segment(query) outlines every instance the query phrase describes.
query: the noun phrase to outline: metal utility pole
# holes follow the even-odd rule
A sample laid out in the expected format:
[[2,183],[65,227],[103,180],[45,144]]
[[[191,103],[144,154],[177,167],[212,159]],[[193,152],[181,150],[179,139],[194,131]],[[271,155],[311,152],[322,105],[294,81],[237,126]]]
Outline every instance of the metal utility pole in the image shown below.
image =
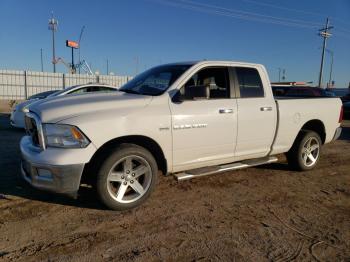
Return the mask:
[[77,42],[70,40],[66,40],[66,46],[70,48],[71,48],[71,58],[72,56],[71,65],[71,73],[74,74],[76,73],[76,66],[78,66],[78,67],[81,65],[75,65],[74,62],[74,49],[78,49],[79,48],[79,44]]
[[41,71],[43,72],[44,71],[43,66],[43,51],[42,53],[43,49],[41,47],[40,51],[41,65]]
[[282,68],[278,68],[278,78],[279,80],[277,81],[281,82],[281,72],[282,74],[282,81],[284,81],[286,77],[285,78],[286,69]]
[[281,80],[281,68],[278,68],[278,72],[279,70],[278,75],[278,82],[282,81]]
[[[79,47],[78,54],[78,58],[79,62],[78,64],[82,63],[81,62],[80,54],[81,44],[80,46],[82,36],[85,28],[85,24],[81,29],[81,30],[78,42]],[[79,75],[80,73],[80,66],[79,68]]]
[[107,70],[107,76],[109,73],[109,60],[107,58],[106,62]]
[[53,71],[55,74],[56,70],[56,66],[55,49],[55,33],[57,30],[58,22],[59,21],[55,19],[52,11],[52,16],[50,20],[49,18],[49,24],[48,29],[52,31],[52,42],[53,58],[52,57]]
[[324,59],[327,42],[327,38],[329,38],[332,34],[328,31],[333,28],[333,26],[329,26],[329,18],[327,18],[326,23],[326,27],[319,30],[320,31],[319,36],[323,37],[323,46],[321,60],[320,72],[319,77],[318,86],[321,87],[322,87],[322,79],[323,75]]
[[71,48],[71,60],[72,58],[71,63],[71,69],[73,75],[75,72],[74,56],[74,48]]
[[330,72],[328,84],[329,89],[330,88],[332,83],[333,66],[334,58],[334,52],[328,49],[325,50],[331,55],[331,57]]
[[139,57],[137,56],[133,59],[135,59],[135,67],[136,65],[135,70],[135,75],[138,75],[139,59]]

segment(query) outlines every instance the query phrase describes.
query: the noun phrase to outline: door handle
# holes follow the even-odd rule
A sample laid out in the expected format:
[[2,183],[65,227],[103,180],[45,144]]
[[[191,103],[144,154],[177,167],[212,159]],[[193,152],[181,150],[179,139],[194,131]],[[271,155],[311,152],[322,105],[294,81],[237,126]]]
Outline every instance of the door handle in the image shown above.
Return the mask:
[[272,111],[272,107],[262,107],[261,106],[260,111]]
[[233,109],[219,109],[219,113],[222,114],[233,113]]

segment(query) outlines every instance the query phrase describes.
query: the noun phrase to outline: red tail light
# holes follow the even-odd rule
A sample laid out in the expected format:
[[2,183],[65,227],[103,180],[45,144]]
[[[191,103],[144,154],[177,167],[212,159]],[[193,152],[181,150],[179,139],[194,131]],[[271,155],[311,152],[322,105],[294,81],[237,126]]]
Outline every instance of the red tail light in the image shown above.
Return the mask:
[[339,118],[339,122],[340,124],[343,120],[343,118],[344,110],[342,105],[341,108]]

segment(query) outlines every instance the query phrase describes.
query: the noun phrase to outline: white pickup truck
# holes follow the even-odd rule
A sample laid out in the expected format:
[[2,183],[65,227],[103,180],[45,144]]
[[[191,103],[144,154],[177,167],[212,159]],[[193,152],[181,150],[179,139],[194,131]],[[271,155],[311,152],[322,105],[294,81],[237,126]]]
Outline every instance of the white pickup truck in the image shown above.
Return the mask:
[[139,75],[119,89],[120,92],[76,95],[46,99],[31,106],[25,120],[28,134],[22,138],[20,145],[23,160],[21,166],[23,178],[32,185],[37,188],[76,196],[81,183],[89,182],[96,186],[98,195],[102,202],[111,209],[122,210],[136,207],[149,197],[157,182],[158,170],[165,175],[172,174],[180,180],[278,161],[275,155],[285,152],[291,168],[302,170],[307,170],[315,167],[320,157],[321,146],[338,138],[341,132],[342,106],[339,98],[288,98],[278,99],[273,96],[267,72],[262,65],[227,61],[203,61],[162,65],[151,69]]

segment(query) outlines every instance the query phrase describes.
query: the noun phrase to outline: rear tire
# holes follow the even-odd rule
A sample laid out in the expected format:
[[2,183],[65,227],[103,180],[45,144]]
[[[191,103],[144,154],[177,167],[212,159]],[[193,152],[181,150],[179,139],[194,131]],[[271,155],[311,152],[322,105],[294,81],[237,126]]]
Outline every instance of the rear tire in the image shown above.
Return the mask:
[[316,167],[320,157],[322,142],[320,137],[315,131],[302,130],[298,135],[292,147],[286,155],[287,157],[288,163],[292,169],[302,171],[310,170]]
[[101,201],[109,208],[115,210],[127,210],[139,206],[148,198],[155,187],[157,182],[157,177],[158,169],[156,161],[150,152],[144,148],[133,144],[122,144],[106,157],[98,172],[96,184],[97,193]]

